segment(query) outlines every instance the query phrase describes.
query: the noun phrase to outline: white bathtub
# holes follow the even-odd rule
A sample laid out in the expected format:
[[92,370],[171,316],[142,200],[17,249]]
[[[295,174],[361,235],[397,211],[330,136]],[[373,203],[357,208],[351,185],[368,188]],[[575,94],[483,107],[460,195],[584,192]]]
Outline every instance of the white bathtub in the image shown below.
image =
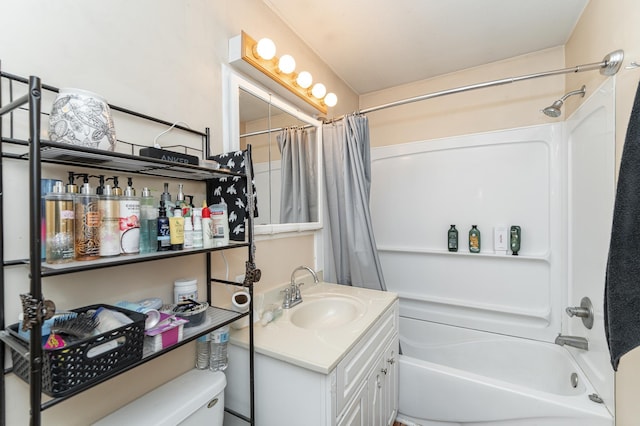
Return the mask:
[[[613,426],[613,418],[604,405],[591,401],[588,396],[595,392],[566,349],[554,344],[516,338],[405,318],[400,318],[401,351],[399,371],[399,420],[408,425],[440,425],[561,426]],[[577,376],[577,385],[573,388],[571,377],[574,372]]]

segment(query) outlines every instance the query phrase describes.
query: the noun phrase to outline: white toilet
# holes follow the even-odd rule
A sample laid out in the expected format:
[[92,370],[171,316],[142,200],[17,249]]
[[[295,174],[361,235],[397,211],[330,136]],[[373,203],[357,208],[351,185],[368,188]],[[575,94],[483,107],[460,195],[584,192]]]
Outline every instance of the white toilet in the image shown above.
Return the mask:
[[194,369],[149,392],[98,421],[95,425],[105,426],[110,425],[119,426],[131,424],[140,425],[168,426],[183,425],[209,425],[222,426],[224,414],[224,391],[226,384],[225,373]]

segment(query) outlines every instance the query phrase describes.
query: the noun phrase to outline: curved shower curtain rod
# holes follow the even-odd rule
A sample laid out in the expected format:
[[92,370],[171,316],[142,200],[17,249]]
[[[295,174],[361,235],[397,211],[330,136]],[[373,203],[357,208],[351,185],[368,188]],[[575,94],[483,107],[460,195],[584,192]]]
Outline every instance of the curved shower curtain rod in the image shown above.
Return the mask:
[[[507,78],[475,84],[434,92],[369,108],[358,111],[356,113],[364,114],[388,108],[443,96],[458,93],[489,87],[508,84],[531,79],[570,73],[575,73],[592,70],[599,69],[602,75],[611,76],[616,74],[621,67],[624,57],[624,50],[615,50],[604,57],[601,62],[580,65],[568,68],[537,73]],[[330,122],[337,121],[344,117],[344,116],[327,121]]]

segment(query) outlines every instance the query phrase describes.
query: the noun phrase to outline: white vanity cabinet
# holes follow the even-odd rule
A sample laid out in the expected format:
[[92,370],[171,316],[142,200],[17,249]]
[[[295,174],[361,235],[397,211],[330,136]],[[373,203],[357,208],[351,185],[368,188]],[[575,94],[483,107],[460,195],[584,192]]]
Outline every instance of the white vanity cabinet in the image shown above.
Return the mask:
[[[329,372],[318,371],[298,364],[291,360],[279,359],[277,354],[264,355],[256,345],[255,362],[255,384],[257,391],[255,417],[257,426],[279,425],[284,426],[387,425],[392,425],[398,409],[398,305],[397,298],[353,343]],[[240,412],[247,406],[247,393],[246,359],[248,352],[245,348],[232,344],[229,348],[229,367],[226,372],[228,382],[225,394],[226,407]],[[232,416],[226,416],[225,425],[230,426],[238,424]],[[259,335],[259,326],[255,331]],[[328,340],[325,345],[332,345]]]

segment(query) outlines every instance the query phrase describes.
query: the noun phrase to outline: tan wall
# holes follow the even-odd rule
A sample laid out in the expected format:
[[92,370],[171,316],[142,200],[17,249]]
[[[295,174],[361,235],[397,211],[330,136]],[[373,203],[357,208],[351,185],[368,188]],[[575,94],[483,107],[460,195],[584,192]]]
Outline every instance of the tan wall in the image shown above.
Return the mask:
[[[636,21],[640,14],[640,3],[634,0],[591,0],[566,46],[567,63],[599,62],[605,54],[616,49],[623,49],[625,53],[625,60],[622,68],[616,76],[616,170],[618,170],[631,109],[640,76],[640,70],[636,69],[628,70],[623,67],[640,58],[640,27]],[[616,377],[616,426],[636,426],[640,418],[640,407],[637,400],[640,395],[640,349],[636,349],[622,357]],[[594,90],[603,78],[597,73],[583,73],[567,76],[567,90],[579,88],[581,84],[585,84]],[[571,107],[567,111],[575,108]]]

